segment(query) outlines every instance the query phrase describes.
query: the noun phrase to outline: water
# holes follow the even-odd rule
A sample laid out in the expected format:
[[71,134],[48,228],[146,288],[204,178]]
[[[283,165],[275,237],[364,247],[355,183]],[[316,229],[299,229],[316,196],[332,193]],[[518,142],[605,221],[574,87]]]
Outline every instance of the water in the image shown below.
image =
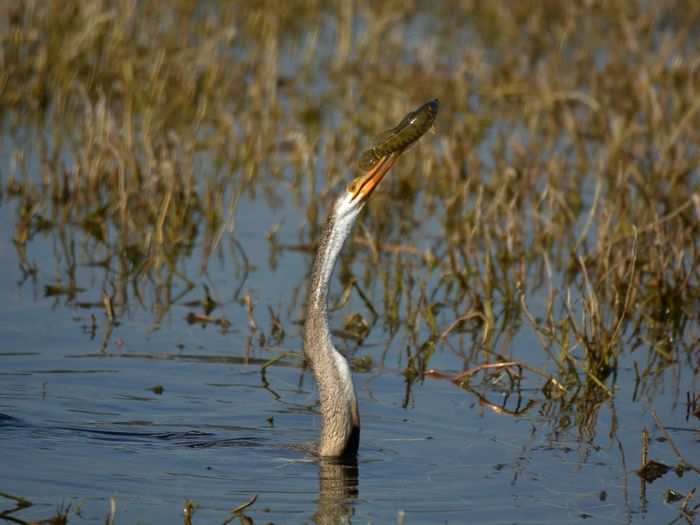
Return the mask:
[[[602,402],[588,435],[581,435],[573,419],[579,413],[546,401],[538,389],[523,390],[519,407],[534,403],[523,416],[499,415],[481,403],[477,395],[435,378],[409,385],[401,370],[406,360],[400,351],[390,351],[383,366],[355,376],[363,421],[361,452],[356,470],[319,464],[290,445],[312,442],[317,436],[316,394],[311,376],[291,357],[261,373],[261,364],[285,350],[300,350],[299,327],[293,324],[297,310],[283,316],[288,333],[281,346],[259,347],[255,334],[249,346],[245,308],[232,300],[215,312],[232,320],[231,330],[186,324],[187,300],[202,296],[198,287],[172,307],[155,329],[152,313],[136,305],[105,341],[108,324],[101,312],[66,304],[65,297],[43,297],[43,285],[54,282],[57,270],[52,264],[55,239],[48,236],[32,243],[31,257],[42,261],[35,283],[21,280],[9,228],[3,229],[0,281],[4,298],[0,328],[0,409],[1,491],[29,498],[34,505],[11,515],[22,520],[44,519],[61,506],[71,505],[70,524],[104,520],[112,496],[117,500],[117,523],[172,523],[181,519],[185,500],[197,503],[192,523],[224,522],[230,509],[258,495],[246,514],[256,522],[292,523],[319,522],[388,523],[404,512],[405,523],[575,523],[590,517],[596,523],[658,523],[676,516],[676,507],[661,502],[667,487],[684,492],[697,485],[692,473],[680,479],[671,473],[647,488],[644,501],[634,469],[639,467],[641,429],[646,426],[659,439],[645,401],[633,401],[634,374],[631,357],[622,362],[615,400]],[[261,304],[285,313],[295,288],[303,284],[311,257],[304,253],[286,252],[275,270],[267,266],[269,248],[263,235],[278,218],[295,227],[304,219],[288,204],[273,212],[261,201],[243,202],[236,233],[256,270],[249,275],[244,288]],[[683,370],[679,378],[664,377],[649,396],[677,445],[691,457],[697,440],[686,417],[684,393],[695,388],[692,374]],[[221,297],[231,293],[238,280],[225,260],[211,265],[207,281]],[[80,300],[99,301],[99,270],[84,267],[79,271]],[[493,403],[515,410],[519,402],[499,387],[476,386]],[[539,343],[524,329],[512,343],[515,356],[525,360]],[[444,370],[460,370],[461,360],[442,345],[430,365]],[[364,348],[378,362],[389,335],[375,328]],[[652,439],[652,457],[671,464],[678,462],[669,446]],[[262,330],[269,328],[268,313],[260,306],[253,312]],[[3,224],[13,224],[13,204],[0,206]],[[345,311],[363,308],[356,296]],[[13,508],[11,500],[2,500],[2,511]],[[150,390],[162,384],[162,394]]]
[[[36,234],[27,245],[26,261],[13,241],[18,201],[7,198],[0,203],[0,341],[0,492],[30,499],[31,507],[17,508],[13,499],[0,495],[0,518],[28,523],[69,507],[68,524],[104,523],[113,497],[116,503],[115,523],[171,524],[182,520],[186,501],[195,504],[192,524],[225,523],[233,508],[258,496],[245,514],[256,523],[478,523],[482,524],[671,523],[679,517],[679,504],[663,502],[668,488],[684,494],[697,486],[698,474],[669,474],[645,486],[635,472],[640,467],[643,429],[650,430],[650,458],[675,466],[680,461],[650,413],[654,408],[684,458],[697,464],[698,422],[688,411],[687,396],[697,396],[697,325],[688,329],[683,361],[658,367],[660,373],[636,384],[635,364],[643,370],[655,354],[648,348],[624,348],[612,386],[615,396],[607,399],[582,378],[581,391],[563,401],[549,400],[542,390],[543,378],[526,374],[520,388],[511,388],[505,375],[492,382],[477,376],[467,390],[441,379],[412,380],[404,372],[418,345],[402,327],[394,334],[379,320],[361,345],[337,336],[336,345],[350,355],[372,358],[371,370],[354,372],[362,419],[361,447],[357,465],[320,463],[299,449],[317,438],[319,427],[317,396],[312,376],[300,365],[302,304],[312,254],[298,250],[277,251],[266,235],[273,230],[282,244],[304,243],[306,188],[298,199],[291,196],[295,166],[284,163],[278,192],[243,193],[235,214],[235,232],[226,232],[203,274],[203,235],[196,238],[193,253],[176,261],[179,274],[166,283],[139,279],[136,293],[130,276],[121,292],[128,295],[126,308],[112,327],[102,305],[102,293],[119,289],[117,271],[94,265],[96,244],[76,225],[69,225],[66,239],[57,228]],[[524,322],[513,334],[502,335],[493,347],[523,362],[549,370],[553,368],[536,335]],[[458,335],[438,344],[428,366],[453,373],[483,361],[467,337]],[[25,150],[28,176],[37,181],[42,172],[29,130],[24,143],[4,129],[0,159],[2,186],[16,173],[12,153]],[[387,259],[374,263],[362,253],[343,260],[378,310],[382,308],[383,290],[376,271]],[[529,146],[525,126],[496,122],[474,148],[485,165],[496,165],[494,144],[501,134]],[[440,214],[403,226],[420,253],[442,235]],[[187,323],[188,314],[204,314],[205,285],[218,305],[209,316],[230,321],[230,326]],[[420,32],[436,33],[428,18],[417,18],[407,27],[408,48],[426,51]],[[343,315],[355,312],[372,318],[361,296],[353,291],[347,304],[333,314],[332,327],[343,329]],[[46,293],[46,287],[70,282],[71,275],[81,289],[75,296]],[[342,116],[333,103],[323,102],[323,127],[334,127]],[[320,97],[335,80],[323,70],[308,88]],[[281,57],[280,71],[291,78],[299,65],[293,51]],[[425,265],[412,268],[414,278],[433,290],[439,275],[425,275]],[[195,171],[202,180],[211,178],[215,162],[204,154]],[[527,296],[530,308],[541,314],[546,300],[542,289]],[[446,308],[435,315],[441,329],[450,325],[456,313]],[[387,212],[396,226],[410,197]],[[286,336],[275,338],[270,310],[279,318]],[[443,60],[449,67],[463,62],[460,49]],[[396,169],[415,161],[418,147],[404,155]],[[320,30],[321,47],[331,47],[333,34]],[[331,303],[337,302],[343,291],[335,278]],[[457,34],[464,45],[475,36],[465,29]],[[429,338],[429,328],[421,324],[418,343]],[[365,213],[359,220],[370,231],[374,225]],[[582,188],[588,203],[594,188]],[[265,364],[283,354],[284,358],[265,368]],[[325,172],[323,157],[315,167]],[[280,86],[281,105],[288,103]],[[27,262],[37,273],[26,274]]]

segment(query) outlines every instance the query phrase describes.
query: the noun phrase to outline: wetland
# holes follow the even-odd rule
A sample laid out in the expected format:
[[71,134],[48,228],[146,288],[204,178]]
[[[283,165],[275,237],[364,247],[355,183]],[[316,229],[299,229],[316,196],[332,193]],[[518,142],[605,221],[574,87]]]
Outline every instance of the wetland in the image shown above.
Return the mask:
[[[692,1],[533,1],[241,1],[27,0],[0,4],[0,413],[0,521],[11,523],[406,523],[696,523],[700,453],[700,4]],[[359,172],[362,152],[409,111],[437,97],[441,106],[432,131],[403,154],[363,210],[333,274],[329,300],[334,345],[350,360],[363,423],[358,460],[349,464],[316,461],[298,448],[319,437],[318,393],[301,348],[307,285],[319,233],[336,196]]]

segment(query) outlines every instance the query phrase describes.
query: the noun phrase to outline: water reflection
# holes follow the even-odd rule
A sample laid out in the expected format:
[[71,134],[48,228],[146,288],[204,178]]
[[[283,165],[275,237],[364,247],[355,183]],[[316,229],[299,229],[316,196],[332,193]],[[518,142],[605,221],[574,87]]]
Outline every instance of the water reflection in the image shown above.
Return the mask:
[[359,493],[359,471],[357,459],[343,461],[320,459],[319,464],[319,492],[316,512],[313,517],[314,523],[321,525],[341,524],[350,523],[353,513],[353,507]]
[[[317,503],[317,509],[312,518],[314,523],[318,525],[336,525],[351,524],[354,512],[354,505],[358,497],[359,475],[359,470],[356,458],[342,461],[321,459],[318,463],[319,487]],[[234,522],[237,518],[242,525],[254,525],[255,521],[245,513],[257,500],[257,496],[253,496],[249,501],[236,508],[230,518],[222,523],[225,525]],[[184,519],[184,525],[193,525],[197,522],[193,517],[194,509],[192,505],[188,503],[185,508]]]
[[[536,475],[564,472],[576,491],[600,488],[559,461],[572,443],[582,447],[579,470],[597,470],[607,439],[624,459],[599,477],[624,483],[638,455],[639,435],[653,404],[687,456],[697,424],[700,278],[698,170],[697,42],[693,2],[595,3],[448,2],[444,4],[343,2],[320,9],[318,2],[113,3],[66,0],[62,2],[14,2],[0,18],[2,132],[0,150],[1,279],[3,292],[0,409],[11,416],[87,427],[98,414],[127,413],[133,421],[152,419],[182,432],[234,416],[268,438],[265,416],[286,418],[281,443],[307,438],[309,410],[290,410],[313,402],[314,394],[282,373],[284,362],[275,362],[273,390],[264,377],[254,406],[249,392],[233,386],[222,396],[208,382],[230,385],[231,374],[256,376],[279,355],[299,355],[298,329],[307,265],[331,192],[348,179],[361,144],[428,95],[438,95],[445,105],[437,135],[422,143],[373,199],[336,272],[342,312],[334,316],[336,341],[365,360],[363,370],[401,381],[365,404],[405,411],[416,425],[451,402],[484,426],[527,420],[562,456],[545,453],[531,461]],[[70,493],[85,496],[95,470],[63,458],[107,458],[105,470],[118,469],[126,459],[100,448],[87,452],[61,435],[47,452],[31,440],[8,439],[5,445],[43,476],[30,477],[24,461],[13,464],[28,498],[55,485],[52,504]],[[352,467],[320,464],[317,522],[351,520],[359,486]],[[473,377],[465,392],[449,387],[426,393],[425,370],[457,371],[515,359],[540,371],[520,385],[498,384],[489,373]],[[162,399],[139,406],[145,387],[170,380]],[[460,430],[452,420],[429,433],[444,442]],[[441,471],[454,458],[435,446],[429,452]],[[99,496],[124,487],[110,478],[95,490]],[[464,491],[436,483],[435,491],[455,499]],[[667,437],[659,436],[653,454],[668,455]],[[297,480],[286,479],[267,495],[281,494]],[[391,472],[405,500],[407,478]],[[90,480],[74,490],[64,484],[73,478]],[[143,477],[132,493],[156,485]],[[258,455],[245,467],[259,475]],[[505,438],[519,445],[522,435],[514,430]],[[67,357],[80,369],[65,375]],[[0,416],[0,428],[14,428],[14,422]],[[484,521],[510,521],[502,512]],[[114,376],[85,373],[105,368]]]

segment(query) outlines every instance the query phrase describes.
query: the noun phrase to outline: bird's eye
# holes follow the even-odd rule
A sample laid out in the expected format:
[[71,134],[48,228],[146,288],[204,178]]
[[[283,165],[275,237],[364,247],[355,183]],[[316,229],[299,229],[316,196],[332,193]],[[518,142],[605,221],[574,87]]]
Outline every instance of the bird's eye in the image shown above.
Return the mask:
[[360,191],[362,186],[362,177],[357,177],[351,181],[347,187],[347,191],[355,198],[358,191]]

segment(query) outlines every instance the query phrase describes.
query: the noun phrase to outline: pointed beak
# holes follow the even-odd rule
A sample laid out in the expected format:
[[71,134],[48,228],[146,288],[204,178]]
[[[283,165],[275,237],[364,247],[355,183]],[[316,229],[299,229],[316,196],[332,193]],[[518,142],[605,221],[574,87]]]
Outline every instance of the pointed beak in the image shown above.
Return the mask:
[[385,176],[395,164],[401,152],[394,152],[385,156],[381,159],[366,173],[355,180],[353,184],[354,188],[353,195],[353,200],[358,199],[361,201],[366,201]]

